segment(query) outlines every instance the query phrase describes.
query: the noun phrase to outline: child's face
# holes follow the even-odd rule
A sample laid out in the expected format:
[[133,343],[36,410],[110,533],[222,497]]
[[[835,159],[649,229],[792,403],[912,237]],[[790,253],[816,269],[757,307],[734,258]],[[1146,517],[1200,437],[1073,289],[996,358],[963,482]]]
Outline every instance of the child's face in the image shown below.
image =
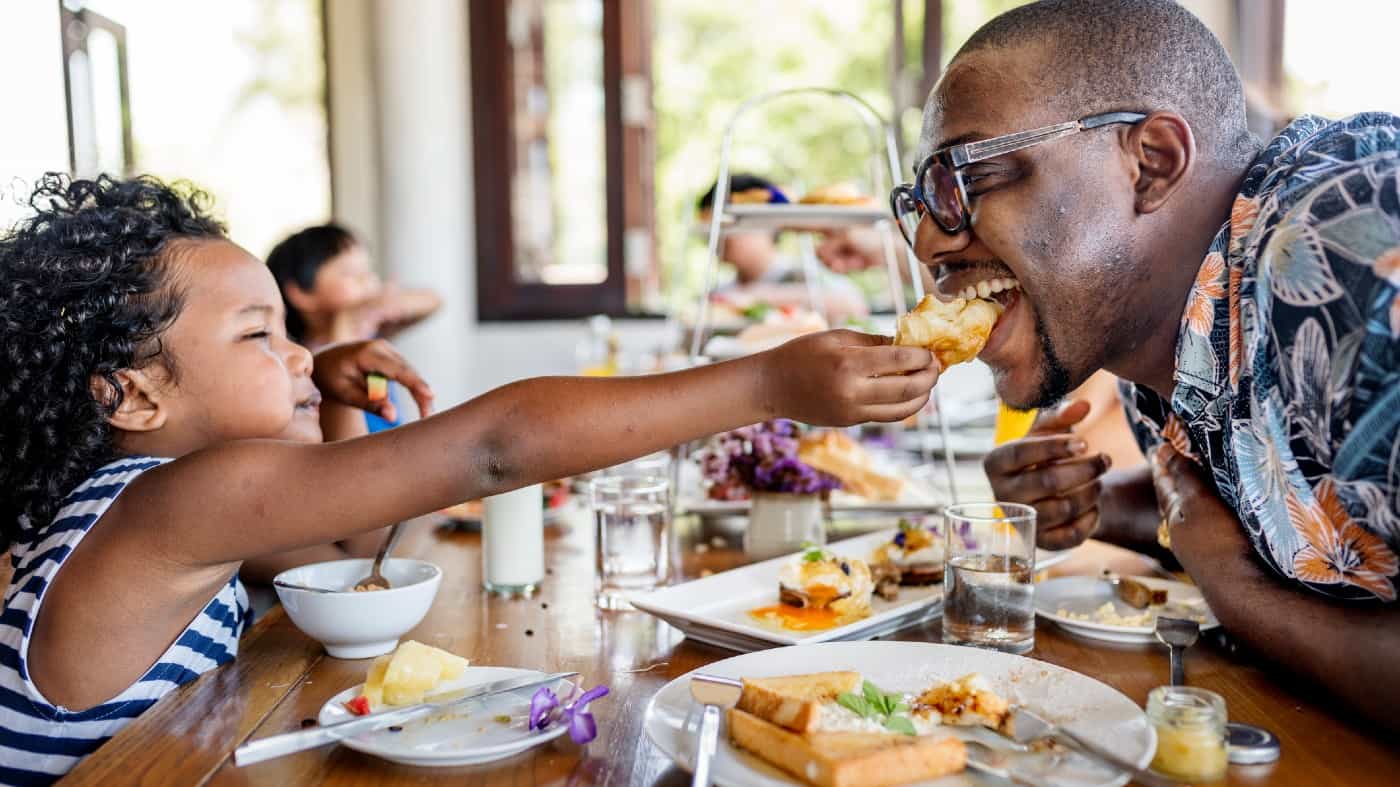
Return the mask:
[[309,294],[314,300],[314,307],[324,312],[330,313],[357,306],[379,295],[382,290],[382,282],[372,268],[367,254],[362,245],[354,244],[324,264],[317,272],[313,288]]
[[261,438],[311,439],[320,440],[318,417],[320,396],[311,380],[311,353],[286,337],[282,302],[275,281],[264,264],[233,243],[225,241],[200,242],[174,262],[173,283],[185,292],[185,308],[161,338],[174,363],[175,374],[161,392],[162,404],[170,409],[162,430],[169,429],[174,444],[196,448],[236,439]]

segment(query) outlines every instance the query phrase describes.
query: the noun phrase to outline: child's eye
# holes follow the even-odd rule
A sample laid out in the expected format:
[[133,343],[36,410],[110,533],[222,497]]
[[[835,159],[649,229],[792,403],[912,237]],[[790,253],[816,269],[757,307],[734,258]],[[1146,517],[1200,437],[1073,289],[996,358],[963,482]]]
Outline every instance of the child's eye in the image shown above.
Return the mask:
[[245,335],[243,338],[247,340],[260,340],[267,339],[271,334],[265,330],[260,330]]

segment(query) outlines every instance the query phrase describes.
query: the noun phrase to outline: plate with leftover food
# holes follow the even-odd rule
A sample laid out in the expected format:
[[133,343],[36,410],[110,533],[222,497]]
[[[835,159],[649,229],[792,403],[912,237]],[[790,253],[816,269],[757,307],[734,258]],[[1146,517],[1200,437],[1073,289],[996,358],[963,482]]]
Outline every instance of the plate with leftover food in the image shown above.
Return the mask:
[[[749,651],[787,645],[846,640],[863,640],[888,634],[940,615],[942,598],[942,537],[923,527],[907,525],[899,529],[879,531],[630,597],[632,605],[673,625],[692,639],[732,650]],[[1037,555],[1037,571],[1068,558],[1069,552],[1040,551]]]
[[[440,714],[345,739],[340,742],[351,749],[406,765],[444,767],[488,762],[506,757],[557,738],[567,730],[567,724],[556,724],[537,731],[529,730],[530,698],[539,687],[530,687],[483,698]],[[397,706],[451,698],[454,694],[492,682],[517,677],[544,677],[545,673],[517,668],[469,666],[467,659],[411,640],[401,643],[394,653],[376,658],[368,670],[366,682],[336,694],[322,706],[317,721],[324,726]],[[565,680],[553,689],[559,697],[568,694],[573,685]]]
[[1054,745],[1033,743],[1027,751],[1016,751],[1003,735],[1014,706],[1024,707],[1143,767],[1151,760],[1157,739],[1142,710],[1122,693],[1088,676],[1022,656],[941,644],[906,642],[841,642],[744,654],[702,667],[669,683],[649,702],[642,725],[651,741],[682,768],[691,768],[701,710],[691,698],[690,680],[697,673],[737,680],[743,684],[736,707],[724,711],[719,747],[712,761],[712,780],[723,787],[774,787],[797,784],[843,787],[902,784],[940,779],[939,785],[1003,784],[964,769],[968,756],[1005,768],[1026,783],[1089,787],[1124,784],[1127,776]]
[[1220,626],[1197,587],[1185,583],[1150,577],[1126,577],[1116,580],[1096,577],[1072,576],[1052,579],[1036,585],[1035,603],[1037,614],[1080,636],[1120,643],[1151,643],[1156,641],[1154,631],[1158,615],[1196,620],[1204,631]]

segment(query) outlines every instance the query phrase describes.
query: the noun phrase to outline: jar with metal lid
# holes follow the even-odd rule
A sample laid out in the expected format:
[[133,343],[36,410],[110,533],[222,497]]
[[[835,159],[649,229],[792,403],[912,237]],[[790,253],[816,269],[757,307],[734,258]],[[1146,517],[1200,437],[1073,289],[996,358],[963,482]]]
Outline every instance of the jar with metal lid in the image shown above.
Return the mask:
[[1224,779],[1228,765],[1228,754],[1226,732],[1227,715],[1226,704],[1221,696],[1208,690],[1182,686],[1163,686],[1150,691],[1146,713],[1157,734],[1157,748],[1151,767],[1165,775],[1191,782],[1210,782]]

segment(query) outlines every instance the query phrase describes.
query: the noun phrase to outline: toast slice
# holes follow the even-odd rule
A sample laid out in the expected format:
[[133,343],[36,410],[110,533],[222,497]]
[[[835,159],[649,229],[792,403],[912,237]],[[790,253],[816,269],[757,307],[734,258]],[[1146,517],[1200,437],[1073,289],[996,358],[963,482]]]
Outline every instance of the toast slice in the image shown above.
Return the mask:
[[966,764],[966,750],[962,741],[954,737],[912,736],[897,734],[844,732],[800,735],[735,707],[729,711],[729,735],[735,744],[802,780],[820,787],[884,787],[935,778],[963,770]]
[[797,733],[810,732],[819,723],[821,703],[833,701],[843,692],[860,692],[862,680],[860,672],[835,671],[802,675],[765,678],[742,679],[743,689],[736,707],[747,713]]

